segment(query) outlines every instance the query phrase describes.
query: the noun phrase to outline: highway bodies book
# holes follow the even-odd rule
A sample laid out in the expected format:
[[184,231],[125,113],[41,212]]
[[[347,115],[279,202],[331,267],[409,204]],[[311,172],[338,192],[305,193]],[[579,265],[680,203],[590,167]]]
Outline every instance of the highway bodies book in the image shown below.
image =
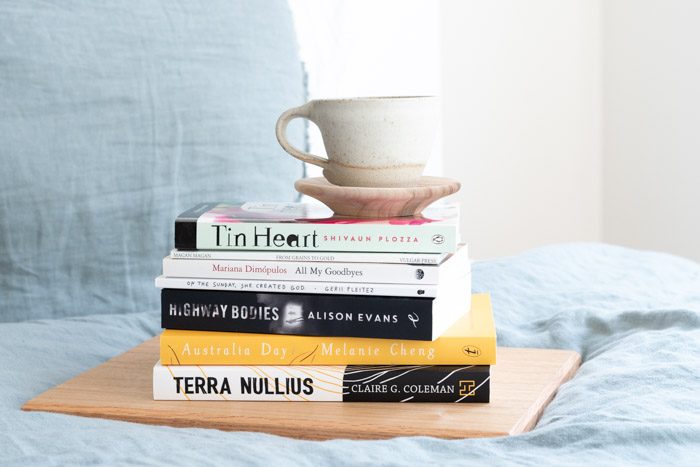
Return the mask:
[[496,336],[489,294],[472,294],[471,311],[465,313],[436,340],[428,341],[362,338],[358,337],[317,337],[277,334],[249,334],[245,333],[177,330],[166,329],[160,336],[160,361],[166,365],[490,365],[496,362]]
[[471,290],[471,274],[440,286],[440,292],[437,298],[413,297],[397,297],[362,295],[344,295],[289,293],[267,293],[181,289],[162,289],[161,294],[161,323],[163,328],[169,329],[319,336],[359,337],[418,340],[435,340],[442,334],[469,309]]
[[421,215],[383,219],[372,219],[335,216],[330,209],[321,205],[298,203],[251,203],[237,204],[215,203],[202,203],[178,216],[175,222],[175,249],[180,250],[267,250],[290,251],[339,252],[451,253],[455,251],[459,238],[459,210],[457,204],[434,205],[425,209]]
[[158,361],[153,370],[153,400],[266,401],[406,402],[450,402],[454,403],[489,402],[490,382],[489,366],[468,365],[462,366],[316,366],[291,367],[269,366],[162,366]]

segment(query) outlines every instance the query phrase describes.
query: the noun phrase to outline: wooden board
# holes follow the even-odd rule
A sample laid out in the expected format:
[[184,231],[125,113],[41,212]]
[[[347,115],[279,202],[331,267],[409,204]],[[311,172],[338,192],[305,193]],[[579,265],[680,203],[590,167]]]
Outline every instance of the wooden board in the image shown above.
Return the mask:
[[457,192],[460,188],[460,183],[453,179],[438,177],[423,176],[415,186],[386,188],[382,187],[350,187],[333,185],[322,177],[300,179],[295,182],[295,189],[300,192],[316,199],[327,205],[336,215],[371,218],[381,218],[419,215],[426,207],[439,199]]
[[254,431],[307,439],[326,439],[339,438],[372,439],[419,435],[447,438],[486,437],[518,434],[533,429],[544,408],[553,397],[558,387],[574,374],[580,363],[580,357],[576,352],[563,350],[504,348],[498,349],[498,364],[492,367],[491,404],[370,403],[302,402],[152,401],[152,367],[158,359],[158,339],[154,338],[107,362],[47,391],[24,405],[23,410],[42,411],[183,427],[213,428],[230,431]]

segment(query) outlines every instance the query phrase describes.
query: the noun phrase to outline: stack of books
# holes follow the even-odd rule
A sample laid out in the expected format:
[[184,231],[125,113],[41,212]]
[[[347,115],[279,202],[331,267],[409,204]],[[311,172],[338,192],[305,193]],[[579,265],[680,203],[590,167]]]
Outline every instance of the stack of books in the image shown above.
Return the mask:
[[156,279],[162,297],[162,325],[165,329],[160,338],[160,359],[153,371],[153,391],[155,400],[353,401],[374,402],[489,402],[489,365],[495,363],[496,339],[489,295],[471,295],[471,273],[467,246],[459,243],[457,204],[426,209],[421,216],[384,219],[353,219],[335,216],[324,206],[290,203],[249,203],[243,204],[203,203],[179,215],[175,222],[175,248],[163,262],[163,275]]

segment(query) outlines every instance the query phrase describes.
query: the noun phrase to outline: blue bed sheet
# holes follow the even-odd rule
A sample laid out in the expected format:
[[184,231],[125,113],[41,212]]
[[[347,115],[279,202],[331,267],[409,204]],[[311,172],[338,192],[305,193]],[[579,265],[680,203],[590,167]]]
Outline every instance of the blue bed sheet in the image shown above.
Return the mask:
[[575,378],[562,387],[533,432],[514,437],[448,441],[422,437],[374,441],[348,441],[306,442],[257,433],[232,433],[200,429],[178,429],[53,414],[20,412],[19,407],[28,399],[125,350],[159,332],[159,319],[156,310],[131,315],[99,315],[69,319],[0,324],[0,464],[82,465],[99,463],[116,464],[180,465],[263,464],[462,464],[577,464],[646,463],[697,464],[700,454],[700,265],[674,256],[596,244],[547,246],[510,258],[474,264],[474,290],[492,293],[500,345],[576,349],[585,359]]

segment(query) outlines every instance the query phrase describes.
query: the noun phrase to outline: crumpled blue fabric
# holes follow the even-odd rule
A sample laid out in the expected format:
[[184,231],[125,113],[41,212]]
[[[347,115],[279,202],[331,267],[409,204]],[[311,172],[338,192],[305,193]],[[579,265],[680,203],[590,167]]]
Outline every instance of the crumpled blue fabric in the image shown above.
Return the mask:
[[484,439],[447,440],[419,437],[374,441],[337,440],[321,442],[302,441],[263,434],[163,427],[18,410],[25,401],[160,332],[158,311],[0,324],[0,452],[2,465],[86,465],[90,464],[203,465],[241,464],[256,465],[456,464],[463,465],[577,465],[652,464],[697,465],[700,444],[700,264],[669,255],[598,244],[571,244],[543,247],[509,258],[473,264],[473,290],[491,292],[500,345],[575,349],[583,355],[583,364],[573,379],[562,386],[533,431],[519,436]]
[[[275,122],[282,112],[305,101],[304,73],[298,54],[292,15],[286,0],[245,0],[171,1],[15,0],[0,3],[0,323],[83,315],[137,312],[158,306],[159,295],[151,282],[161,269],[161,260],[172,248],[176,215],[204,201],[294,201],[297,196],[292,183],[304,174],[303,164],[285,153],[275,139]],[[300,121],[289,126],[289,139],[303,149],[306,131]]]

